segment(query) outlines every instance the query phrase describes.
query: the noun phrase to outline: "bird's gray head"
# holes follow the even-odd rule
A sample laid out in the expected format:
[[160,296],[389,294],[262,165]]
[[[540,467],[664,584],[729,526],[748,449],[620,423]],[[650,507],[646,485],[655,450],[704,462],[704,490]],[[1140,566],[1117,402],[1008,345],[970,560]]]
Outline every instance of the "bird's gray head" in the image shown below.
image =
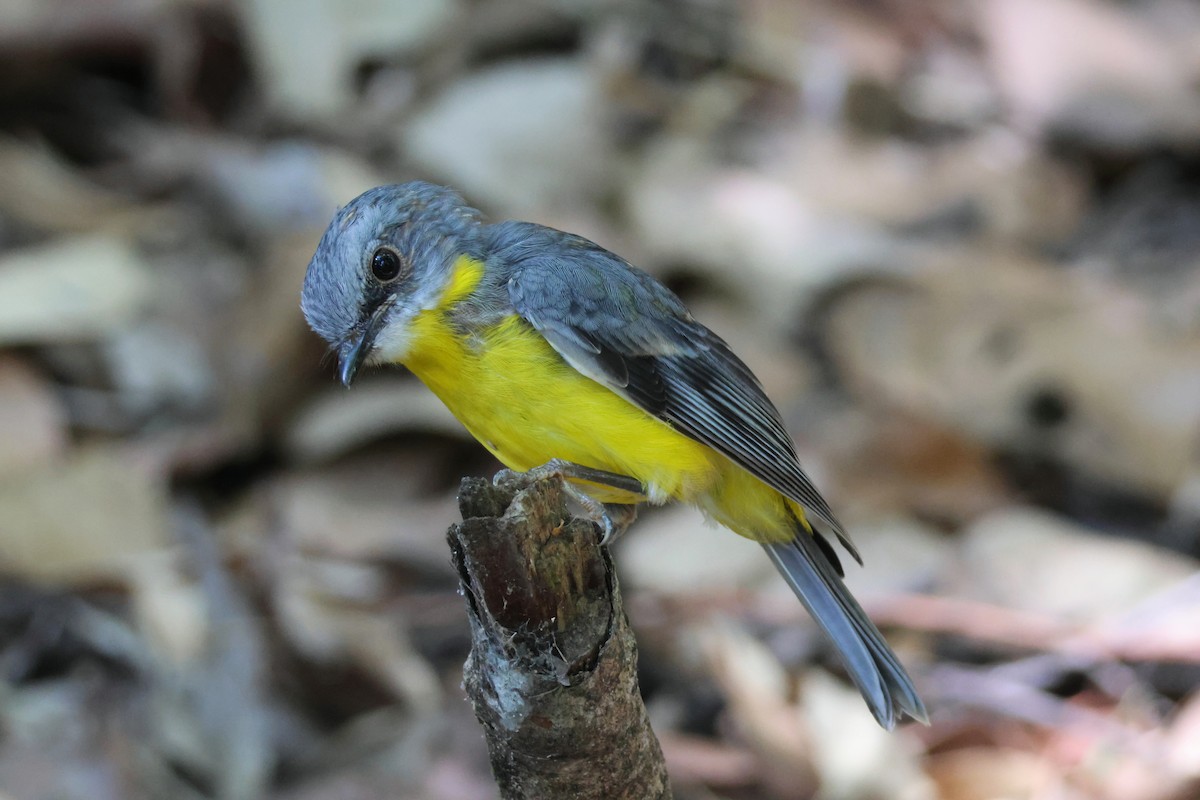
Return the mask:
[[420,312],[436,306],[450,278],[456,260],[461,254],[481,258],[479,243],[479,213],[468,206],[452,189],[418,181],[370,189],[340,209],[327,229],[307,269],[300,306],[310,327],[330,343],[338,356],[342,381],[348,386],[363,362],[380,358],[402,360],[410,324]]

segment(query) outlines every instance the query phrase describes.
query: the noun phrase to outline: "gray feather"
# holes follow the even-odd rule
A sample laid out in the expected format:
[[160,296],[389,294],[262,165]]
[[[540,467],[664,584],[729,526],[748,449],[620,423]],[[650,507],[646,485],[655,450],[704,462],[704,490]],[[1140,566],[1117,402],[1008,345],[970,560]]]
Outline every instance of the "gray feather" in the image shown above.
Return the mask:
[[928,722],[927,712],[906,672],[882,636],[824,557],[813,537],[802,535],[787,543],[765,543],[763,547],[812,617],[833,641],[851,679],[862,694],[873,714],[882,726],[891,730],[897,719],[897,712],[902,712],[919,721]]

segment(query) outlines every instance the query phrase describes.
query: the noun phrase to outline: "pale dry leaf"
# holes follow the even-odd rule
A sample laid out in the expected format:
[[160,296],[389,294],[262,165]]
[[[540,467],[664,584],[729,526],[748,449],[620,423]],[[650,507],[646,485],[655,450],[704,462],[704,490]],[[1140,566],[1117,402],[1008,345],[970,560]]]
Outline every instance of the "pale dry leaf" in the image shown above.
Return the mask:
[[711,145],[679,135],[656,143],[627,185],[625,198],[634,235],[653,262],[688,264],[767,318],[791,320],[800,297],[839,276],[858,271],[864,263],[893,263],[900,258],[894,238],[872,222],[820,210],[794,185],[771,170],[715,164]]
[[467,77],[455,83],[416,114],[402,134],[402,142],[412,161],[428,174],[443,177],[476,202],[491,207],[503,216],[534,217],[587,205],[601,195],[610,182],[608,147],[604,134],[602,88],[597,75],[582,58],[533,60],[504,64]]
[[1179,581],[1167,584],[1139,603],[1097,624],[1080,637],[1082,646],[1099,647],[1127,660],[1200,662],[1200,630],[1194,622],[1200,617],[1200,570]]
[[1123,612],[1168,586],[1191,576],[1200,566],[1184,556],[1138,542],[1102,536],[1055,515],[1031,508],[1013,507],[988,514],[971,525],[963,535],[961,578],[963,591],[973,598],[1082,623],[1098,622],[1109,615]]
[[22,360],[6,355],[0,357],[0,477],[20,474],[48,466],[62,455],[67,443],[66,416],[59,400],[52,391],[48,382]]
[[210,632],[210,610],[201,587],[181,574],[178,553],[164,551],[147,554],[131,565],[128,573],[131,586],[133,609],[138,627],[151,649],[162,662],[179,669],[195,668],[204,651]]
[[969,208],[980,213],[984,227],[1000,236],[1038,241],[1054,240],[1073,232],[1084,210],[1087,184],[1082,176],[1053,160],[1017,136],[1004,131],[986,129],[973,136],[934,147],[905,143],[893,139],[857,141],[838,131],[811,132],[784,140],[771,171],[791,186],[819,216],[845,218],[891,226],[917,225],[957,208]]
[[124,582],[140,559],[160,553],[173,545],[168,532],[166,486],[162,478],[144,473],[118,448],[95,447],[78,450],[65,462],[40,469],[0,484],[0,560],[6,571],[32,581],[69,586],[111,581]]
[[815,786],[816,777],[812,749],[813,731],[808,728],[802,712],[790,696],[790,680],[782,665],[764,645],[730,623],[717,623],[691,629],[689,633],[706,657],[709,669],[727,698],[729,715],[739,735],[764,761],[764,767],[771,785],[790,786],[796,794],[803,795],[804,788]]
[[94,235],[59,239],[51,243],[0,254],[0,346],[95,339],[126,327],[136,319],[145,306],[152,291],[150,269],[127,239],[117,236]]
[[714,592],[739,588],[758,587],[775,572],[759,545],[703,519],[694,509],[684,506],[672,506],[639,519],[631,535],[621,538],[616,546],[617,558],[621,567],[622,581],[631,587],[665,593]]
[[439,434],[466,439],[468,433],[435,395],[415,380],[390,379],[365,382],[349,393],[339,385],[317,394],[298,413],[289,427],[284,442],[290,456],[301,464],[325,462],[385,436],[402,432]]
[[370,602],[378,599],[384,585],[383,575],[372,566],[292,555],[280,561],[280,577],[275,583],[274,600],[275,612],[290,642],[309,658],[326,663],[351,662],[363,668],[397,697],[416,709],[431,711],[437,708],[442,698],[441,686],[433,669],[412,646],[402,620]]
[[[277,237],[307,232],[310,238],[309,250],[315,249],[317,237],[337,208],[364,191],[385,182],[383,176],[363,161],[349,154],[299,139],[291,139],[267,145],[251,144],[239,138],[217,138],[188,136],[185,143],[194,150],[189,170],[197,182],[211,189],[227,212],[252,234]],[[166,157],[174,157],[184,136],[172,133],[159,145],[168,148]],[[308,259],[300,258],[300,264],[305,265]]]
[[267,487],[267,497],[290,544],[315,556],[354,559],[378,559],[401,560],[441,572],[451,571],[443,534],[447,526],[458,517],[453,491],[431,493],[420,486],[421,470],[430,467],[427,458],[407,462],[374,460],[350,464],[338,470],[281,477]]
[[146,415],[164,407],[175,408],[196,412],[211,407],[217,389],[211,363],[202,345],[186,331],[163,323],[148,322],[133,324],[107,338],[102,349],[121,409],[134,416]]
[[408,54],[427,46],[458,15],[462,7],[460,0],[412,0],[402,3],[390,3],[385,0],[356,0],[352,5],[336,0],[311,0],[301,4],[280,0],[256,0],[238,6],[250,38],[251,53],[261,70],[269,102],[278,110],[299,118],[332,120],[350,104],[355,67],[369,59]]
[[[709,146],[680,137],[660,142],[632,190],[638,233],[652,245],[670,246],[670,230],[689,224],[697,241],[680,236],[675,246],[695,250],[701,264],[713,262],[728,270],[732,264],[745,264],[777,279],[808,280],[830,273],[829,262],[839,255],[861,256],[870,252],[886,238],[866,220],[854,220],[833,203],[822,205],[804,187],[772,169],[712,165]],[[839,162],[837,155],[814,148],[808,155],[821,162]],[[862,169],[865,153],[845,151],[844,162]],[[700,257],[703,250],[710,250],[708,257]],[[664,220],[658,219],[660,213],[670,215]],[[819,167],[810,164],[809,172]]]
[[982,4],[981,31],[988,44],[994,73],[1020,124],[1037,131],[1062,130],[1100,145],[1127,148],[1194,139],[1200,128],[1200,100],[1188,82],[1188,51],[1176,49],[1169,38],[1159,35],[1130,9],[1112,3],[1089,0],[990,0]]
[[1184,700],[1170,721],[1166,733],[1166,758],[1172,770],[1184,780],[1195,782],[1200,781],[1200,692],[1194,692]]
[[30,144],[6,137],[0,137],[0,173],[6,177],[0,185],[0,210],[6,216],[39,230],[55,233],[78,234],[106,230],[115,232],[136,230],[161,219],[161,208],[138,204],[107,191],[88,181],[44,146]]
[[945,568],[952,555],[945,538],[929,526],[909,517],[892,516],[857,522],[851,529],[855,544],[863,555],[864,564],[861,568],[856,564],[847,564],[846,583],[857,596],[865,602],[871,598],[903,591],[910,591],[929,585]]
[[922,769],[920,747],[902,731],[888,731],[880,727],[871,715],[864,712],[860,693],[819,670],[809,670],[802,681],[800,703],[807,729],[821,732],[812,738],[811,758],[820,778],[821,797],[842,800],[867,800],[884,796],[896,800],[933,800],[938,797],[935,787]]

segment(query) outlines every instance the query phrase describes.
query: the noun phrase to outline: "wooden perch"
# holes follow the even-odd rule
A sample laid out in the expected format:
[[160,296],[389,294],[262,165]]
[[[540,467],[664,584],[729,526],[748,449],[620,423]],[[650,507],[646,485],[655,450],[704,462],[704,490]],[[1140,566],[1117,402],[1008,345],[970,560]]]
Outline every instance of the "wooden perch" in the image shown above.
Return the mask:
[[464,684],[486,735],[493,771],[503,798],[642,800],[672,797],[663,759],[640,696],[636,672],[636,644],[624,613],[610,556],[599,546],[595,526],[568,514],[560,481],[553,478],[530,482],[524,475],[502,472],[493,485],[482,479],[464,479],[458,500],[464,521],[449,528],[448,538],[466,602],[472,633],[472,649],[464,668]]

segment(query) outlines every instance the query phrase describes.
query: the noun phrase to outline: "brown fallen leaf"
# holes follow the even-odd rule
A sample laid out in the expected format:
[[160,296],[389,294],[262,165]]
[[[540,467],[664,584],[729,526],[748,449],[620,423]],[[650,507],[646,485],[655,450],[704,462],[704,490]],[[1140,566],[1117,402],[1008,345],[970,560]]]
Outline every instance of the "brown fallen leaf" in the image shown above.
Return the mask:
[[1064,463],[1082,475],[1136,492],[1166,497],[1195,469],[1194,437],[1200,428],[1200,406],[1193,402],[1200,389],[1200,341],[1159,335],[1154,317],[1140,296],[1108,281],[1016,257],[1004,250],[944,249],[929,253],[925,267],[909,276],[884,275],[842,283],[826,296],[821,336],[841,379],[861,398],[881,398],[995,449]]
[[1057,775],[1048,760],[1033,753],[995,748],[965,748],[930,756],[927,768],[942,800],[1045,800],[1052,797],[1058,800],[1087,800],[1086,795],[1065,785]]
[[725,788],[729,789],[752,786],[758,781],[760,765],[754,754],[743,748],[726,744],[709,739],[666,731],[657,734],[672,782],[677,785],[700,784],[720,789]]

